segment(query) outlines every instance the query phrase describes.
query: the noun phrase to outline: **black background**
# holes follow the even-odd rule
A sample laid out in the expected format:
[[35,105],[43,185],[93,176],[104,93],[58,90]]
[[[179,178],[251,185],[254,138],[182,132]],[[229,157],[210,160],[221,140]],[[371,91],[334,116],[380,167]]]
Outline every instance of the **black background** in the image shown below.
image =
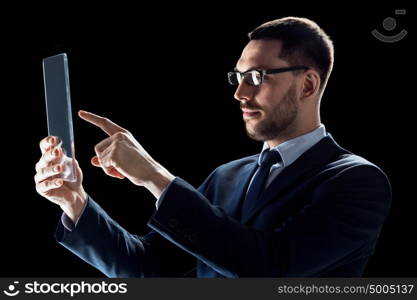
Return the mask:
[[[412,102],[411,41],[414,37],[411,28],[412,11],[403,16],[395,16],[394,10],[405,6],[377,5],[370,9],[359,4],[289,8],[281,3],[236,7],[232,10],[203,4],[169,7],[156,3],[156,7],[97,7],[93,9],[44,6],[34,12],[29,8],[1,12],[9,19],[2,23],[1,63],[2,197],[0,222],[1,246],[0,277],[96,277],[104,276],[54,241],[53,234],[61,212],[59,208],[36,193],[33,180],[35,164],[40,157],[39,142],[47,133],[41,61],[43,57],[63,52],[68,54],[77,156],[84,174],[84,188],[114,219],[132,233],[144,234],[150,229],[145,225],[154,208],[153,195],[129,182],[111,178],[90,164],[94,145],[106,137],[103,132],[78,118],[76,112],[83,109],[105,116],[131,131],[148,152],[174,174],[198,186],[213,169],[222,163],[259,152],[262,145],[249,139],[246,135],[237,101],[233,99],[234,89],[227,84],[226,72],[233,68],[247,40],[247,32],[264,22],[289,15],[308,17],[319,23],[335,42],[335,66],[322,102],[322,122],[340,145],[380,166],[389,176],[393,189],[393,206],[364,275],[368,277],[416,277],[414,233],[417,223],[414,213],[416,207],[411,163],[412,123],[413,119]],[[378,41],[370,33],[374,28],[385,34],[396,34],[403,28],[409,30],[408,37],[397,43],[389,44]],[[387,16],[397,19],[397,28],[391,33],[383,29],[382,22]]]

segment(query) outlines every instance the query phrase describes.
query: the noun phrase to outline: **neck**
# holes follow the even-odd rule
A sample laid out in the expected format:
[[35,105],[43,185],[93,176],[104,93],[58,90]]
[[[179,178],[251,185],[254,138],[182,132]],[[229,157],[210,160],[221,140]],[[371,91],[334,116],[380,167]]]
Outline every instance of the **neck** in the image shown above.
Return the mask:
[[289,126],[289,128],[283,132],[279,134],[280,135],[275,138],[270,140],[265,141],[268,145],[270,149],[277,146],[287,141],[297,137],[308,133],[318,128],[321,124],[319,117],[318,119],[305,126],[302,126],[298,127],[294,125],[295,126]]

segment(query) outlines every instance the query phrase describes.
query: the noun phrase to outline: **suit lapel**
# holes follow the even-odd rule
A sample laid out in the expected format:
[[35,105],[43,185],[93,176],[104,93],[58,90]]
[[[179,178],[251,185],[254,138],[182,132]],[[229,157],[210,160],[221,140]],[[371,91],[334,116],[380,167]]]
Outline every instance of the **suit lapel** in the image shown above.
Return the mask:
[[[321,140],[315,145],[304,153],[295,161],[281,172],[271,183],[268,187],[262,194],[256,206],[251,210],[247,212],[242,212],[242,224],[246,223],[260,210],[271,201],[273,200],[291,184],[299,181],[302,177],[307,175],[318,167],[325,165],[333,156],[339,148],[330,134]],[[283,206],[286,203],[282,203]]]
[[235,184],[228,187],[229,188],[234,188],[233,196],[226,206],[226,210],[233,218],[238,219],[240,218],[240,211],[242,203],[242,199],[244,199],[249,183],[257,167],[257,155],[253,161],[245,165],[239,173],[239,175],[236,179]]

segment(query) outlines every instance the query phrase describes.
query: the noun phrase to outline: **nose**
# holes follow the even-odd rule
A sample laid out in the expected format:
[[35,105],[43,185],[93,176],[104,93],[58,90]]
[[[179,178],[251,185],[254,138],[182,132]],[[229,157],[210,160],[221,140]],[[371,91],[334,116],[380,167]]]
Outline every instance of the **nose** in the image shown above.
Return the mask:
[[239,101],[241,102],[244,101],[250,101],[253,97],[254,92],[254,88],[243,81],[237,86],[237,88],[234,94],[234,98]]

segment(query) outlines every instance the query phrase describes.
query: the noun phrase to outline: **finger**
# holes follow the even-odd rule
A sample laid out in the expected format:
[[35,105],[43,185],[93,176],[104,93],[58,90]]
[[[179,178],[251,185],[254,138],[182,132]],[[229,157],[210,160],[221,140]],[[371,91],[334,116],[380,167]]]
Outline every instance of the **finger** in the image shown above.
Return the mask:
[[36,185],[36,188],[39,193],[44,194],[45,194],[51,190],[59,188],[63,185],[63,180],[59,178],[56,179],[46,180]]
[[38,167],[42,168],[48,166],[52,165],[51,164],[60,162],[63,158],[63,150],[59,147],[54,147],[44,153],[40,159]]
[[95,152],[97,156],[100,156],[103,152],[104,151],[110,146],[113,141],[113,137],[111,136],[98,143],[94,148]]
[[43,168],[50,166],[51,164],[55,164],[60,162],[62,161],[64,156],[63,153],[62,149],[59,147],[55,147],[45,152],[35,166],[36,171],[38,172]]
[[101,165],[97,156],[93,156],[91,160],[92,165],[96,166],[97,167],[101,167]]
[[80,110],[78,114],[81,118],[90,123],[100,128],[110,136],[111,136],[118,132],[128,132],[127,130],[121,127],[110,120],[106,118],[100,116],[86,111]]
[[101,167],[106,174],[112,177],[115,177],[120,179],[124,179],[126,177],[119,172],[118,172],[116,168],[112,166],[104,167],[103,168],[102,164],[97,156],[93,156],[95,157],[92,157],[91,162],[94,166],[99,167]]
[[58,144],[59,140],[59,138],[54,136],[48,136],[40,141],[39,145],[42,153],[46,152],[50,147],[55,145]]
[[111,167],[106,168],[105,173],[110,176],[115,178],[124,179],[125,177],[125,176],[121,174],[121,173],[117,171],[117,169],[111,166]]
[[111,147],[108,147],[103,151],[97,155],[98,157],[99,162],[103,169],[104,168],[108,168],[114,166],[114,163],[112,157],[114,151],[114,147],[113,146],[109,146]]
[[58,164],[51,166],[40,169],[40,171],[36,173],[35,177],[35,181],[36,183],[40,183],[46,179],[50,177],[55,176],[63,172],[64,168],[62,165]]

